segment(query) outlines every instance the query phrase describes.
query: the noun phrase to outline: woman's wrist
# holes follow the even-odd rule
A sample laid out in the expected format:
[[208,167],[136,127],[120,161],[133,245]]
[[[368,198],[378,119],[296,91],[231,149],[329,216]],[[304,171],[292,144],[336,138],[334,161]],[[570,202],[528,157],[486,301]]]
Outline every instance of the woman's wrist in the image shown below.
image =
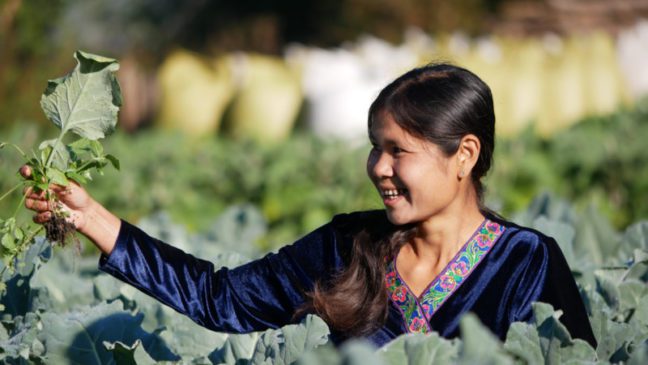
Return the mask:
[[105,254],[110,254],[115,245],[121,226],[121,220],[93,199],[88,206],[82,211],[81,218],[77,226],[77,230],[88,238]]

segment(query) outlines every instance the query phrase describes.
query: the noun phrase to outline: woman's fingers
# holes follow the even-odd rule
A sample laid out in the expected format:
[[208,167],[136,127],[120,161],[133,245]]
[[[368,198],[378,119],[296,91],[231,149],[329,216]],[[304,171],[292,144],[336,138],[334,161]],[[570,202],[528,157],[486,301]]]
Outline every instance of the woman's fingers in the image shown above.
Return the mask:
[[26,208],[38,212],[32,218],[35,223],[41,224],[45,223],[51,219],[52,214],[50,210],[50,205],[49,201],[45,199],[45,192],[34,193],[32,188],[30,187],[24,190],[26,197],[24,204]]
[[[65,186],[57,185],[53,184],[49,186],[49,190],[57,195],[70,195],[73,191],[74,185],[72,184]],[[42,200],[46,199],[46,191],[40,191],[36,193],[32,187],[27,187],[22,191],[26,198],[33,199],[38,199]]]
[[30,166],[26,165],[24,165],[20,167],[19,172],[23,177],[23,178],[28,179],[31,177],[32,170]]
[[[28,187],[23,190],[25,198],[24,206],[37,213],[33,217],[33,221],[40,224],[46,223],[52,219],[53,214],[51,209],[69,209],[63,203],[67,203],[72,198],[84,190],[78,186],[75,182],[70,182],[68,186],[64,186],[53,184],[49,185],[47,192],[33,187]],[[26,179],[32,178],[32,171],[31,167],[27,165],[23,165],[19,170],[20,174]],[[57,202],[51,199],[53,193],[58,197]],[[57,204],[56,208],[52,204]],[[78,219],[78,212],[76,219]]]
[[58,195],[66,195],[71,193],[73,188],[73,184],[71,183],[67,186],[56,185],[54,184],[50,185],[50,190]]
[[33,210],[37,212],[42,212],[49,211],[50,209],[50,205],[48,200],[43,200],[36,198],[27,198],[25,201],[25,207],[28,209]]
[[35,199],[45,199],[46,195],[45,191],[41,191],[37,193],[33,191],[33,187],[27,187],[23,189],[23,194],[26,198]]
[[45,223],[50,220],[52,215],[51,212],[47,211],[46,212],[40,213],[33,216],[33,221],[36,223],[41,224]]

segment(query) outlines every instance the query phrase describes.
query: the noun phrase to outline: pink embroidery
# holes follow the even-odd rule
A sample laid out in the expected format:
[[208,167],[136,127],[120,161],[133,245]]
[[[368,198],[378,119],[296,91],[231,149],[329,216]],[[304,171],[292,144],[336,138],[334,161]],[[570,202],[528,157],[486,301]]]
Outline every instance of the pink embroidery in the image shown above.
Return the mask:
[[409,331],[425,333],[430,330],[428,323],[433,315],[438,309],[460,286],[490,250],[501,235],[505,230],[504,226],[486,219],[471,238],[430,285],[422,295],[420,300],[409,290],[397,273],[395,265],[396,256],[387,263],[385,283],[391,299],[400,309]]
[[405,301],[407,293],[407,288],[403,285],[395,289],[392,295],[392,298],[394,301],[401,302]]
[[464,275],[468,272],[468,268],[466,262],[462,261],[458,262],[453,262],[450,267],[452,271],[455,275]]
[[489,237],[486,235],[481,234],[477,236],[477,243],[478,247],[483,248],[484,248],[488,247],[489,243]]
[[396,274],[395,272],[391,272],[386,275],[386,283],[388,287],[390,287],[396,284]]
[[451,290],[454,289],[456,282],[452,276],[445,275],[440,278],[440,285],[443,289],[447,290]]
[[420,318],[413,318],[409,327],[411,333],[412,332],[420,332],[423,328],[427,329],[427,325],[424,319]]

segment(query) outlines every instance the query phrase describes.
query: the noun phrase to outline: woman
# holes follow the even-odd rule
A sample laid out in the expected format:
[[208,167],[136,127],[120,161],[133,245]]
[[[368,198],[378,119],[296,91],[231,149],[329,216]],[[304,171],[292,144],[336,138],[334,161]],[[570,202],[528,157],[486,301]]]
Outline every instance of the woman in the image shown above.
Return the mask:
[[[70,221],[101,250],[100,269],[140,289],[208,328],[230,332],[247,332],[279,327],[297,321],[307,313],[317,313],[330,325],[334,342],[338,343],[349,337],[364,336],[379,347],[402,333],[438,331],[444,337],[457,337],[460,315],[473,311],[491,331],[503,339],[512,321],[532,321],[532,302],[546,302],[563,311],[561,319],[573,336],[596,345],[585,309],[568,266],[555,241],[535,231],[506,222],[483,206],[481,179],[490,169],[494,144],[494,116],[491,92],[484,82],[466,69],[440,63],[415,69],[403,75],[383,89],[369,110],[369,135],[372,145],[367,164],[367,173],[383,199],[385,210],[338,215],[330,222],[276,253],[234,269],[222,268],[216,271],[211,263],[195,258],[153,238],[107,211],[76,184],[51,188],[70,212]],[[33,220],[42,224],[52,216],[42,195],[29,192],[25,205],[37,213]]]

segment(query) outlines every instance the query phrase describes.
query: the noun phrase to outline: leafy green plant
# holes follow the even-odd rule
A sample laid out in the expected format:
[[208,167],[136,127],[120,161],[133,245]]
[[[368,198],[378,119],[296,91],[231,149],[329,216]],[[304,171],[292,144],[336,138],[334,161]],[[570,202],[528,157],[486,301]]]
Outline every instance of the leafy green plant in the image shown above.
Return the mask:
[[[197,325],[144,293],[97,270],[96,258],[75,257],[70,250],[53,250],[44,239],[37,239],[23,259],[24,266],[8,284],[10,291],[1,301],[7,308],[0,322],[0,360],[10,364],[26,363],[145,364],[167,361],[180,364],[425,364],[442,363],[539,364],[579,363],[616,364],[645,364],[648,357],[648,254],[648,221],[636,222],[624,231],[601,237],[581,233],[608,222],[596,215],[575,213],[570,203],[543,194],[516,221],[541,229],[555,237],[570,263],[581,292],[598,345],[595,349],[584,341],[572,338],[560,321],[561,313],[542,303],[534,304],[534,322],[512,324],[504,342],[498,339],[470,314],[461,319],[461,338],[445,339],[434,333],[428,335],[414,334],[404,335],[378,349],[363,341],[352,341],[336,349],[328,340],[329,329],[318,317],[309,316],[301,323],[262,332],[237,335],[210,331]],[[190,235],[185,227],[159,215],[147,218],[141,226],[152,235],[161,237],[188,252],[210,260],[217,266],[236,266],[262,254],[254,251],[256,237],[267,228],[258,211],[248,205],[230,207],[204,232]],[[601,252],[606,252],[607,260],[598,261]]]
[[[21,181],[0,197],[0,201],[20,188],[41,192],[45,195],[52,212],[52,218],[44,226],[48,240],[53,244],[64,245],[75,232],[75,226],[67,220],[68,214],[48,187],[52,184],[68,186],[71,179],[83,185],[92,179],[91,172],[96,171],[100,172],[109,163],[119,170],[119,162],[114,156],[104,153],[102,145],[98,140],[112,132],[117,122],[117,114],[122,103],[120,90],[115,74],[119,67],[116,60],[77,51],[74,56],[78,63],[73,71],[67,75],[49,82],[41,100],[41,106],[46,116],[60,131],[55,138],[42,141],[38,147],[38,153],[32,150],[30,158],[18,145],[3,142],[0,147],[13,146],[24,159],[21,175],[30,177]],[[26,197],[24,193],[12,217],[0,219],[0,256],[4,264],[0,276],[1,278],[7,270],[13,271],[18,257],[26,251],[43,228],[18,222],[16,217]],[[0,285],[0,294],[4,293],[5,287]],[[68,142],[71,136],[77,136],[75,140]]]

